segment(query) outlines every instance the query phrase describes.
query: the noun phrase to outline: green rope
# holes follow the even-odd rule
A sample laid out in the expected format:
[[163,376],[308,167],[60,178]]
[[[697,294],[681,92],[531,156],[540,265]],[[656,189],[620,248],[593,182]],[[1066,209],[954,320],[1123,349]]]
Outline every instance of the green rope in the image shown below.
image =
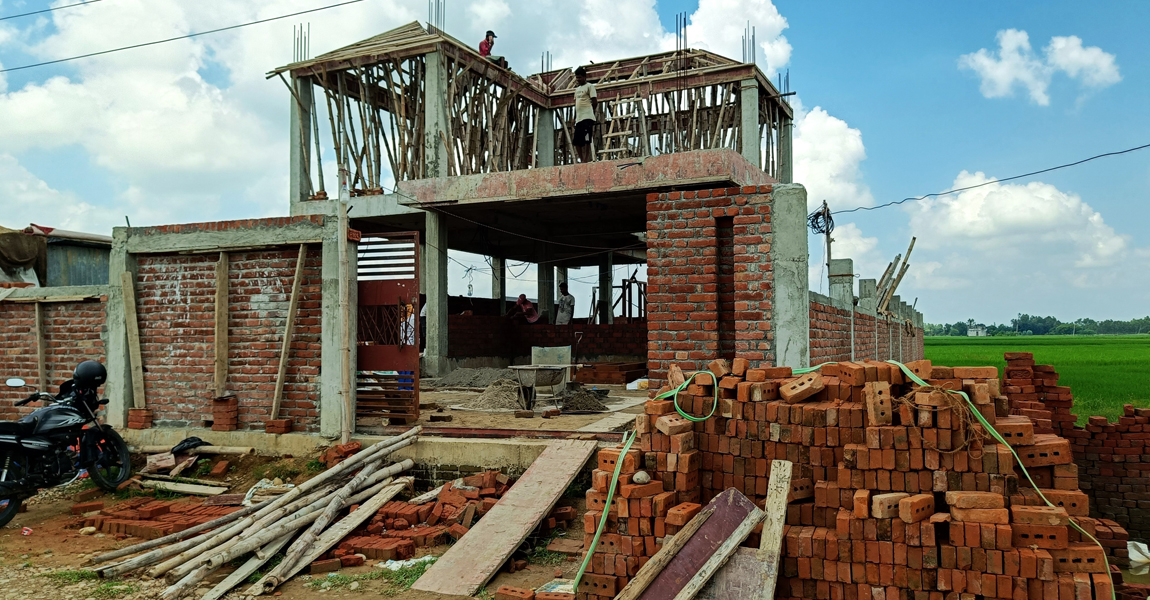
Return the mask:
[[[717,409],[719,389],[718,384],[718,378],[708,370],[703,370],[691,374],[683,383],[671,390],[657,395],[653,400],[660,400],[668,397],[672,397],[675,409],[679,415],[688,420],[694,422],[702,422],[712,417]],[[678,394],[691,384],[696,377],[704,373],[711,375],[713,382],[713,403],[710,412],[704,417],[695,417],[687,413],[680,408],[677,398]]]
[[[1053,508],[1059,508],[1048,500],[1034,481],[1015,450],[984,417],[965,392],[947,389],[946,392],[959,395],[969,406],[972,412],[984,428],[990,433],[992,437],[1007,448],[1015,458],[1015,462],[1022,471],[1041,499],[1049,506]],[[1116,600],[1113,581],[1105,549],[1098,540],[1084,529],[1072,518],[1068,518],[1070,525],[1087,537],[1102,549],[1106,573],[1111,581],[1111,600]],[[894,360],[887,360],[888,363],[898,366],[906,376],[920,386],[929,386],[929,384],[920,378],[902,363]]]
[[623,448],[617,461],[609,487],[601,518],[591,545],[586,550],[584,559],[576,576],[573,583],[573,593],[577,593],[579,584],[590,562],[607,522],[615,491],[625,456],[638,435],[636,431],[632,431],[624,437]]

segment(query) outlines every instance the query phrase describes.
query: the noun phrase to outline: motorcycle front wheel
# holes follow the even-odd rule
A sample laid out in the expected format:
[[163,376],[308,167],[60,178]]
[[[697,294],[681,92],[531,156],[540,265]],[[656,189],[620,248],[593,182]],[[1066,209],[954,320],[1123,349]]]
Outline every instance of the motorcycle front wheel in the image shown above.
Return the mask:
[[16,516],[23,501],[23,498],[17,497],[11,497],[7,498],[0,498],[0,528],[4,527]]
[[114,491],[131,476],[130,452],[126,443],[118,433],[110,427],[105,427],[101,429],[89,430],[91,437],[89,443],[95,444],[93,448],[95,459],[91,464],[87,465],[88,473],[97,486],[109,492]]

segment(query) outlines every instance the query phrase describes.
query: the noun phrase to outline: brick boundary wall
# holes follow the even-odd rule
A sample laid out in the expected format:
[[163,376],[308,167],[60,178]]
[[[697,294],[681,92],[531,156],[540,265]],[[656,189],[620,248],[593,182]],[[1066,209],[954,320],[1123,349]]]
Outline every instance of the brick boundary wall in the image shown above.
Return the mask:
[[851,312],[813,299],[810,304],[810,365],[816,365],[827,362],[851,361]]
[[[645,357],[647,321],[634,321],[629,323],[556,325],[546,324],[523,325],[511,323],[507,318],[499,316],[448,315],[448,356],[455,358],[484,357],[500,357],[511,358],[530,355],[532,347],[577,346],[580,357],[613,356]],[[582,333],[581,339],[577,339],[576,332]]]
[[[137,256],[137,308],[147,403],[157,427],[201,427],[212,419],[210,405],[214,391],[214,336],[215,254],[179,255],[154,254]],[[239,397],[239,429],[263,430],[273,398],[281,343],[299,248],[289,247],[229,254],[229,362],[227,391]],[[317,433],[320,359],[321,306],[321,258],[318,246],[308,249],[280,416],[293,418],[296,431]],[[237,221],[217,224],[226,229]]]
[[856,360],[877,359],[876,318],[870,315],[856,311],[854,327],[855,329],[855,338],[854,343]]
[[[90,359],[105,362],[104,347],[106,296],[102,296],[98,301],[74,302],[46,302],[42,304],[45,347],[47,390],[55,394],[61,382],[71,378],[72,371],[79,362]],[[41,388],[37,373],[37,351],[34,328],[35,322],[35,304],[9,302],[0,302],[0,353],[3,357],[0,368],[0,378],[20,377],[32,387],[15,389],[0,385],[0,420],[14,420],[39,408],[39,404],[17,408],[12,403],[28,396],[31,390]],[[54,288],[61,291],[68,288]],[[36,288],[39,293],[44,288]]]
[[[647,349],[649,377],[656,382],[662,381],[672,363],[691,370],[702,369],[720,350],[721,339],[733,339],[734,355],[757,364],[775,364],[771,316],[773,297],[773,275],[771,264],[773,185],[653,194],[647,197],[648,343]],[[729,281],[721,277],[721,253],[719,247],[719,227],[731,228],[733,268]],[[735,310],[728,315],[721,314],[718,307],[731,302]]]

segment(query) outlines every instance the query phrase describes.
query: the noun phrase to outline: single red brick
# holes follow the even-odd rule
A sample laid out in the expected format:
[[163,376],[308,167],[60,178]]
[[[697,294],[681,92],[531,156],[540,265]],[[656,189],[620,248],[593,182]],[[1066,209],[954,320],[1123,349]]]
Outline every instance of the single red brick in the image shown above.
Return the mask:
[[339,557],[341,567],[354,567],[363,565],[365,561],[363,556],[356,554],[351,554]]
[[71,512],[74,516],[88,512],[98,511],[104,509],[104,503],[99,501],[89,502],[74,504],[71,508]]
[[498,588],[495,595],[495,600],[534,600],[535,594],[534,590],[511,587],[505,585]]
[[330,572],[339,570],[342,566],[341,559],[335,558],[337,559],[329,559],[313,561],[309,567],[309,573],[312,574]]
[[701,504],[693,503],[682,503],[668,510],[666,517],[666,523],[671,525],[680,526],[686,525],[702,508]]

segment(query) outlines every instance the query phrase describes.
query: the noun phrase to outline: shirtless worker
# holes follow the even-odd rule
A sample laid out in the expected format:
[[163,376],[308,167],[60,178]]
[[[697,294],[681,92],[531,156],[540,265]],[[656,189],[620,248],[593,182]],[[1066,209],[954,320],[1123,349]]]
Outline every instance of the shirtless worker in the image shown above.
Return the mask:
[[590,153],[594,126],[596,122],[597,99],[595,86],[587,81],[587,72],[583,66],[576,68],[575,73],[578,85],[574,92],[576,119],[574,138],[574,143],[580,162],[590,162]]

